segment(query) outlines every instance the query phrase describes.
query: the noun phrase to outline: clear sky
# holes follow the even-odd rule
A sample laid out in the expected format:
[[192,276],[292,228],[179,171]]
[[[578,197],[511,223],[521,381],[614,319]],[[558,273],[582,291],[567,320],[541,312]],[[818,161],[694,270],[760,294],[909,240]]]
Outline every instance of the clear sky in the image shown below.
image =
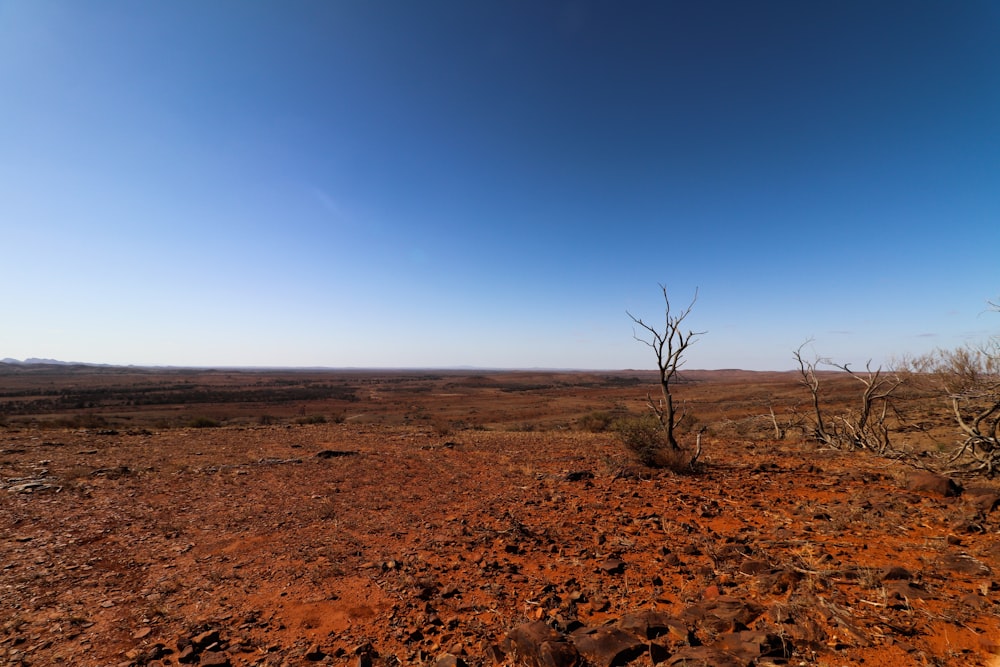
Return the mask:
[[602,2],[353,0],[268,2],[0,0],[0,357],[40,357],[119,364],[431,367],[651,368],[650,350],[635,341],[626,310],[655,323],[663,318],[661,282],[680,308],[700,289],[690,327],[708,332],[690,351],[687,368],[787,369],[799,344],[813,337],[815,352],[857,365],[981,338],[1000,328],[985,302],[1000,296],[1000,4],[991,0]]

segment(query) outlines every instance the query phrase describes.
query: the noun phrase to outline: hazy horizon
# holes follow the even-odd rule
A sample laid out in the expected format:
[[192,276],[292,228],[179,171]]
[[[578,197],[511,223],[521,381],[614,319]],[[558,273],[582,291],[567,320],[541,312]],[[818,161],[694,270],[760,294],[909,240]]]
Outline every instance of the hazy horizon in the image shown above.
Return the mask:
[[[569,367],[526,367],[510,366],[506,367],[458,365],[446,366],[336,366],[220,365],[212,364],[191,366],[185,365],[112,364],[101,362],[30,357],[22,359],[0,358],[0,364],[17,365],[52,365],[83,366],[99,368],[131,368],[143,370],[256,371],[334,371],[357,372],[494,372],[498,373],[513,372],[566,373],[646,373],[656,375],[658,371],[655,362],[642,367],[603,368]],[[744,373],[800,373],[800,368],[764,369],[751,369],[735,367],[703,368],[689,368],[683,365],[678,372],[681,377],[686,374],[735,372]],[[840,373],[845,372],[821,359],[807,358],[818,363],[815,370],[820,373]],[[866,369],[862,366],[849,368],[864,373]]]
[[618,370],[655,368],[649,348],[635,341],[627,311],[657,325],[663,316],[659,284],[667,285],[674,308],[685,308],[698,290],[689,328],[706,332],[687,355],[687,369],[789,370],[797,347],[854,367],[982,339],[1000,330],[1000,316],[986,306],[1000,297],[1000,5],[989,2],[639,2],[621,6],[595,2],[292,2],[284,3],[13,0],[0,4],[0,227],[2,235],[0,357],[74,359],[117,365],[190,367],[475,368]]

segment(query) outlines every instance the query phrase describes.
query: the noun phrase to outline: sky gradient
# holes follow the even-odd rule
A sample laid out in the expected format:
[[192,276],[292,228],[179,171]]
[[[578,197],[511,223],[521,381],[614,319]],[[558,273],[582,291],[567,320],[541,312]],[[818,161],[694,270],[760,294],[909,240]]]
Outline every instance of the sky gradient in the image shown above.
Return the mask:
[[976,340],[1000,330],[1000,315],[986,311],[1000,293],[1000,9],[996,2],[506,2],[425,1],[167,2],[0,0],[0,355],[137,365],[572,368],[653,368],[651,352],[635,340],[626,310],[653,323],[663,319],[662,282],[678,308],[700,294],[688,322],[706,333],[690,350],[687,368],[792,369],[792,350],[811,337],[815,352],[856,366]]

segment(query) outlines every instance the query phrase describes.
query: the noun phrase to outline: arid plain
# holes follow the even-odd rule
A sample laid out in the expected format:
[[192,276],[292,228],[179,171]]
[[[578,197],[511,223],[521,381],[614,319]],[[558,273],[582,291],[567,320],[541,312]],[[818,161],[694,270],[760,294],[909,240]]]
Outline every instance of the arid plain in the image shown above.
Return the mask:
[[[961,490],[922,470],[940,463],[937,444],[955,439],[946,408],[918,395],[901,407],[908,421],[893,436],[910,461],[818,447],[808,439],[809,396],[794,373],[691,372],[677,388],[685,440],[702,431],[703,467],[692,475],[645,468],[631,459],[610,424],[622,415],[642,413],[657,381],[650,371],[594,372],[184,370],[0,364],[0,664],[11,665],[601,665],[990,665],[1000,647],[1000,486],[988,480],[960,480]],[[857,396],[856,383],[841,374],[826,374],[823,394],[831,410],[847,410]]]

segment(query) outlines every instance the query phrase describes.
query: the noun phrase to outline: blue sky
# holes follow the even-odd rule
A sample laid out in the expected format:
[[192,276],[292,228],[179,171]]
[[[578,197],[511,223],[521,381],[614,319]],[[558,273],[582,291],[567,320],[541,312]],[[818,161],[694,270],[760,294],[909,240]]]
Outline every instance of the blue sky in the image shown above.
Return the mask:
[[551,2],[503,1],[167,2],[0,0],[0,357],[42,357],[120,364],[426,367],[650,368],[650,350],[635,341],[627,310],[652,322],[662,319],[661,282],[681,308],[700,290],[689,323],[707,334],[689,351],[688,368],[791,369],[793,350],[810,337],[817,353],[855,364],[974,341],[1000,329],[1000,315],[985,311],[1000,291],[1000,6],[993,2]]

